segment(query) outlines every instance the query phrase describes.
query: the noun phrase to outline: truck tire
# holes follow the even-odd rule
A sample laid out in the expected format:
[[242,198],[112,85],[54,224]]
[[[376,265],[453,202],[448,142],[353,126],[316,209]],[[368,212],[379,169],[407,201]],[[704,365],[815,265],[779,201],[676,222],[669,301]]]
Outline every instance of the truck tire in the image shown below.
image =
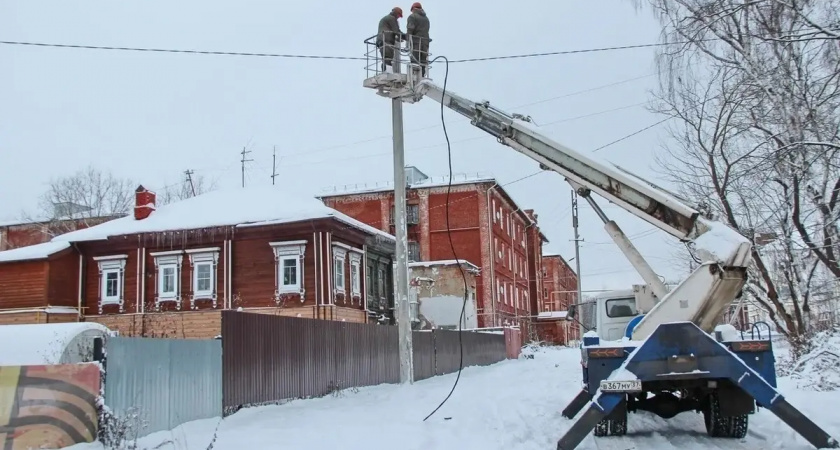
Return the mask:
[[709,395],[707,405],[703,410],[704,420],[707,432],[710,437],[733,438],[741,439],[746,436],[748,428],[748,414],[744,414],[726,417],[721,416],[718,394],[716,392]]
[[624,436],[627,432],[627,415],[625,412],[620,419],[604,419],[598,422],[594,429],[594,436],[598,437],[611,436]]

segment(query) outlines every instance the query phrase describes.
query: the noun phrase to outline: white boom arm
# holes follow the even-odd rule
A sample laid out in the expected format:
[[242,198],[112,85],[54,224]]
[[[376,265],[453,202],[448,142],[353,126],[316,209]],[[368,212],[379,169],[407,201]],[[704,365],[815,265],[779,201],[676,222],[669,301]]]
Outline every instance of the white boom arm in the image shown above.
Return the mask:
[[[748,266],[751,260],[751,242],[730,227],[701,217],[698,211],[686,205],[672,194],[617,166],[598,161],[561,145],[533,129],[521,116],[508,114],[493,107],[487,102],[477,103],[463,98],[424,79],[416,83],[410,81],[402,93],[395,96],[410,102],[419,101],[424,95],[470,119],[473,125],[496,137],[499,142],[520,152],[540,163],[542,167],[558,172],[595,207],[608,232],[644,278],[653,288],[660,301],[633,330],[633,340],[639,340],[649,336],[661,322],[691,321],[707,332],[711,332],[722,312],[739,296],[746,279]],[[608,219],[589,196],[590,191],[595,193],[681,240],[693,242],[702,263],[689,277],[669,293],[664,293],[664,286],[614,222]]]

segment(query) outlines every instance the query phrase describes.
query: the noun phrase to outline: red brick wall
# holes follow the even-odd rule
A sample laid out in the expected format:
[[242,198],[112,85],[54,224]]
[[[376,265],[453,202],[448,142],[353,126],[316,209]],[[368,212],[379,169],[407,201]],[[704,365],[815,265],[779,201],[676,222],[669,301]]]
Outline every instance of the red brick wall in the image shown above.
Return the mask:
[[54,236],[66,233],[75,230],[87,228],[113,219],[112,217],[100,217],[75,220],[68,220],[45,223],[30,223],[13,225],[0,227],[0,251],[12,249],[47,242]]
[[562,257],[555,255],[543,256],[544,275],[543,292],[541,296],[541,301],[539,307],[540,311],[563,311],[568,310],[569,305],[576,302],[577,277],[569,265]]
[[[519,318],[526,318],[532,315],[532,305],[538,294],[532,286],[533,270],[528,263],[530,256],[526,235],[535,232],[538,240],[536,248],[541,249],[538,226],[526,228],[527,224],[517,206],[489,182],[452,186],[449,197],[449,226],[457,257],[479,266],[482,270],[476,281],[478,286],[476,296],[480,326],[492,326],[496,316],[496,324],[513,323]],[[408,227],[408,239],[419,242],[421,259],[426,261],[454,259],[446,227],[446,187],[408,190],[407,203],[419,205],[420,224]],[[393,201],[393,190],[379,193],[353,194],[324,198],[325,204],[367,224],[393,234],[395,230],[389,223]],[[496,287],[496,280],[505,293],[503,297]],[[490,203],[488,211],[487,191],[490,190]],[[498,255],[502,246],[504,254]],[[491,223],[493,230],[487,231]]]

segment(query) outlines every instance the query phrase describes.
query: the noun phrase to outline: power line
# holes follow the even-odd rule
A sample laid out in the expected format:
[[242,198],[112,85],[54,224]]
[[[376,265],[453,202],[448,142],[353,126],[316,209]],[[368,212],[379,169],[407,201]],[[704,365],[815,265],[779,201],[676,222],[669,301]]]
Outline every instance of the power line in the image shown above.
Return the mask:
[[667,121],[674,117],[668,117],[639,130],[609,143],[595,149],[593,153],[615,144],[634,136],[654,127]]
[[333,56],[323,55],[284,54],[272,53],[242,52],[210,51],[175,49],[128,47],[97,46],[91,45],[61,44],[17,41],[0,41],[0,44],[9,45],[46,47],[98,50],[127,51],[142,52],[195,54],[212,55],[239,56],[276,58],[305,59],[355,60],[365,60],[364,57]]
[[[74,49],[121,51],[160,53],[195,54],[204,55],[258,57],[269,58],[302,59],[347,60],[366,60],[366,57],[350,56],[289,54],[256,52],[213,51],[182,49],[139,47],[124,47],[93,45],[67,44],[21,41],[8,41],[2,40],[0,44],[7,45]],[[490,61],[576,54],[612,51],[665,46],[679,44],[693,43],[685,40],[685,42],[668,42],[604,47],[537,53],[520,54],[451,60],[450,63],[458,63]],[[699,42],[717,39],[706,39],[693,42]]]

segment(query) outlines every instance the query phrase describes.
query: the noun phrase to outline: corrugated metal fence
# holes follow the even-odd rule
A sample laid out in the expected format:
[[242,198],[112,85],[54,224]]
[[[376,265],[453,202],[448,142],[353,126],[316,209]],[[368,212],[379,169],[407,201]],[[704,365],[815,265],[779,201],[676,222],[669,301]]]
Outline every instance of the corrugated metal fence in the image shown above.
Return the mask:
[[222,412],[222,348],[220,340],[198,340],[110,337],[107,342],[105,393],[105,403],[117,416],[128,417],[133,415],[143,422],[142,428],[136,423],[131,425],[140,429],[140,436],[158,431],[169,430],[189,421],[220,416]]
[[506,359],[508,352],[504,335],[499,333],[462,332],[459,343],[459,331],[435,330],[431,331],[415,331],[413,335],[414,353],[414,366],[415,381],[458,371],[463,353],[463,363],[461,367],[482,366],[496,363]]
[[397,328],[392,326],[382,326],[224,311],[222,315],[223,357],[223,394],[225,414],[229,414],[244,406],[269,403],[287,399],[321,396],[340,389],[399,382],[399,366]]

